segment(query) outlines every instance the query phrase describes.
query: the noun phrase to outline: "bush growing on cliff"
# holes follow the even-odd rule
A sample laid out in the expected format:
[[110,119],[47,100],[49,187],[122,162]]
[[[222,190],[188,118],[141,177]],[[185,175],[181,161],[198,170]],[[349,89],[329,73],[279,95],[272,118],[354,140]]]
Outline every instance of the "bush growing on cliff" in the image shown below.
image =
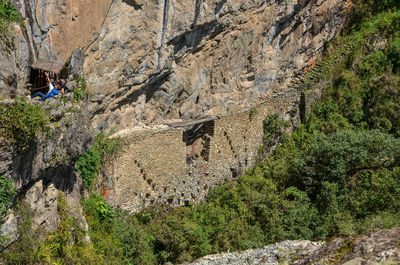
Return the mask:
[[28,205],[23,204],[19,204],[16,210],[17,217],[19,215],[18,231],[19,237],[17,241],[8,248],[0,253],[0,257],[1,261],[11,265],[24,264],[109,264],[104,261],[102,256],[98,255],[93,246],[86,241],[85,233],[78,221],[71,217],[70,210],[66,203],[65,199],[60,192],[57,199],[58,213],[61,217],[61,221],[54,232],[47,234],[42,242],[38,242],[41,231],[33,229],[31,218],[32,214]]
[[115,230],[115,225],[117,218],[115,218],[114,212],[108,204],[104,201],[102,197],[96,194],[92,193],[88,199],[82,203],[84,210],[85,217],[89,225],[89,234],[92,242],[97,254],[102,257],[104,257],[103,264],[121,264],[122,255],[121,252],[121,244],[118,240]]
[[[14,187],[11,179],[1,176],[0,179],[0,230],[2,224],[4,220],[3,219],[7,214],[9,210],[12,205],[12,201],[13,197],[15,197],[17,193],[17,191]],[[4,238],[3,239],[0,235],[0,243],[2,242]]]
[[0,137],[2,137],[14,144],[23,149],[28,147],[31,142],[35,140],[40,133],[48,133],[50,121],[49,116],[43,111],[42,107],[29,104],[23,99],[16,99],[15,104],[5,107],[0,107]]
[[102,164],[106,161],[112,158],[116,153],[116,151],[120,143],[120,138],[110,139],[104,134],[100,134],[96,136],[95,141],[93,145],[86,153],[79,157],[76,163],[76,168],[78,171],[85,187],[88,188],[92,185],[100,169]]
[[80,102],[81,100],[89,97],[90,96],[90,92],[87,89],[87,85],[84,76],[79,76],[79,75],[74,78],[78,81],[78,82],[80,85],[80,87],[75,89],[73,92],[73,97],[76,102]]
[[91,147],[86,153],[79,157],[76,163],[76,168],[79,172],[84,186],[88,189],[94,181],[99,169],[100,165],[102,159],[101,154],[95,147]]
[[114,215],[114,212],[112,208],[103,200],[101,196],[95,194],[91,194],[89,199],[86,201],[84,203],[85,212],[90,214],[90,215],[95,217],[101,220],[102,221],[110,221]]
[[0,34],[4,34],[7,30],[7,28],[10,22],[16,22],[20,20],[20,17],[14,6],[11,4],[9,0],[0,0]]
[[1,222],[3,217],[7,214],[10,207],[11,207],[12,203],[11,199],[17,194],[17,191],[14,187],[11,179],[1,176],[0,179],[0,224]]

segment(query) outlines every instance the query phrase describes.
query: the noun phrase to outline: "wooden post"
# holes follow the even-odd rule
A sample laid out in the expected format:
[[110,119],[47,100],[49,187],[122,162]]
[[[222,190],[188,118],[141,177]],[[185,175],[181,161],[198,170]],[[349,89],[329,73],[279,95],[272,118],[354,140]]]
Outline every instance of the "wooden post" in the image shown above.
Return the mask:
[[36,79],[36,87],[40,87],[41,82],[41,78],[42,72],[41,74],[41,69],[38,70],[38,75]]

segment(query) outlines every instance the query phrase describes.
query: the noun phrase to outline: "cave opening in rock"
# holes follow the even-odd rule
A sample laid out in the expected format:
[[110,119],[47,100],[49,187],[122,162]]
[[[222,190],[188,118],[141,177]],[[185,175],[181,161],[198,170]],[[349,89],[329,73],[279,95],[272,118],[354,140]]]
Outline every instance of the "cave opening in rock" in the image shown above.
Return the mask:
[[31,95],[37,92],[40,92],[46,94],[49,89],[48,83],[45,74],[47,73],[52,81],[59,79],[60,73],[63,68],[64,63],[59,61],[49,61],[41,60],[34,63],[31,67],[31,71],[30,78],[29,82]]

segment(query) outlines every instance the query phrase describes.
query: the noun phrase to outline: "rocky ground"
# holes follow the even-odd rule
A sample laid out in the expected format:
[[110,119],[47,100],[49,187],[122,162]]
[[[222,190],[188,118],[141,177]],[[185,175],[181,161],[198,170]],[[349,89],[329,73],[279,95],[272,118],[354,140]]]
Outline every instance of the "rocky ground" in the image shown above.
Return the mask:
[[366,265],[391,264],[400,264],[400,228],[396,228],[391,230],[387,230],[369,233],[362,236],[358,236],[333,239],[327,242],[293,241],[286,241],[267,246],[262,248],[249,250],[243,252],[225,253],[207,256],[191,263],[185,263],[188,265],[262,265],[295,264],[301,265],[312,264],[318,264],[322,265],[327,264]]

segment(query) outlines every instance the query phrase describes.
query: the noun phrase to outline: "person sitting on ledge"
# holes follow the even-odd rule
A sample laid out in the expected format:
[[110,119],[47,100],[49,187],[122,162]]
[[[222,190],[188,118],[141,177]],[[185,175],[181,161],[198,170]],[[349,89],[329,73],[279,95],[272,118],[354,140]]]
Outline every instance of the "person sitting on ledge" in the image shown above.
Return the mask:
[[61,88],[60,84],[58,83],[57,82],[55,87],[54,87],[47,73],[46,72],[46,77],[48,81],[49,85],[49,92],[46,94],[40,93],[42,92],[37,92],[32,95],[31,98],[32,99],[36,97],[40,97],[39,101],[43,101],[49,98],[55,97],[55,96],[59,94],[59,92],[60,90],[63,95],[64,91],[64,88]]
[[67,85],[66,87],[67,81],[67,79],[65,78],[60,80],[60,85],[63,91],[64,90],[63,94],[64,93],[70,92],[68,90],[68,89]]

